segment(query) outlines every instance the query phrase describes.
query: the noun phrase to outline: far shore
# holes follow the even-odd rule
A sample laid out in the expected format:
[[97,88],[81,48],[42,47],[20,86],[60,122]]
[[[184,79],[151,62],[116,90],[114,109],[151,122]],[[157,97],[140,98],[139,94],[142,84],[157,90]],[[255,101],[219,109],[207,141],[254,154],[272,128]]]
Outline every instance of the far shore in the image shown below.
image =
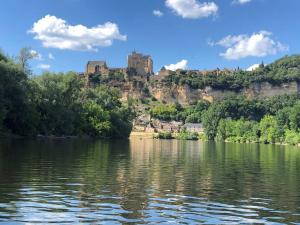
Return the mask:
[[[64,136],[44,135],[38,135],[34,137],[28,137],[22,136],[6,133],[0,133],[0,140],[3,139],[22,139],[43,140],[74,140],[79,139],[86,140],[101,139],[106,140],[111,138],[95,138],[87,135],[69,136]],[[129,136],[128,139],[138,138],[143,139],[160,139],[156,137],[158,133],[150,132],[132,131]],[[300,147],[300,144],[296,145],[292,145],[285,143],[275,142],[277,143],[271,143],[251,142],[235,142],[226,140],[222,142],[227,143],[248,144],[257,144],[274,145],[287,146],[291,146]],[[172,138],[168,139],[164,139],[167,140],[172,140],[176,139],[176,135],[172,134]],[[197,140],[192,140],[195,141],[200,141],[207,142],[207,140],[204,140],[200,138]],[[180,139],[183,140],[185,139]],[[219,141],[214,141],[217,142]]]
[[[159,133],[149,132],[144,132],[132,131],[129,138],[138,138],[155,139],[155,136]],[[257,144],[274,145],[287,146],[291,146],[300,147],[300,144],[296,145],[292,145],[285,143],[275,142],[277,143],[270,143],[252,142],[236,142],[225,140],[227,141],[223,141],[224,143],[228,143],[245,144]],[[172,140],[176,139],[175,135],[173,133],[171,139],[165,139],[168,140]],[[202,141],[206,142],[208,140],[204,140],[199,138],[198,140],[192,140],[195,141]],[[217,142],[219,141],[214,141]]]
[[132,131],[129,138],[134,138],[138,137],[143,138],[148,138],[153,139],[155,133],[143,132]]

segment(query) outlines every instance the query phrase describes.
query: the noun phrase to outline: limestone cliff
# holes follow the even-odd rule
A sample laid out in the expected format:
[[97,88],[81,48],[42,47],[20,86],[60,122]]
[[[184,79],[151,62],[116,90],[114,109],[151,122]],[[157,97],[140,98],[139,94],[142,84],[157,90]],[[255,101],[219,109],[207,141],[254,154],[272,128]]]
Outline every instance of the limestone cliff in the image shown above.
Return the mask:
[[248,87],[244,88],[239,91],[223,90],[219,90],[208,87],[201,89],[192,89],[187,85],[182,86],[178,85],[165,86],[161,85],[150,86],[149,90],[152,95],[159,101],[166,103],[172,103],[177,102],[183,105],[186,105],[194,103],[202,99],[207,100],[211,102],[217,100],[221,100],[229,96],[240,95],[244,96],[250,99],[258,98],[261,99],[265,98],[270,97],[287,94],[297,94],[300,90],[300,84],[296,82],[283,83],[280,85],[273,85],[267,82],[259,83],[252,84]]

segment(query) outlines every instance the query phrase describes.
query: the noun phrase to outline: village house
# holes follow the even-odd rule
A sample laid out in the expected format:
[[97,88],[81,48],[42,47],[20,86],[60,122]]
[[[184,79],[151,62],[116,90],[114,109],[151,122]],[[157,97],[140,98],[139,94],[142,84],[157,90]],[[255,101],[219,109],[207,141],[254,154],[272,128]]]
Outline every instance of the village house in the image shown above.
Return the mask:
[[189,132],[204,133],[204,129],[203,124],[199,123],[187,123],[183,125],[182,129],[185,131]]
[[182,122],[173,121],[169,122],[162,121],[158,120],[152,120],[151,123],[156,132],[166,132],[175,133],[180,132],[181,128],[183,124]]

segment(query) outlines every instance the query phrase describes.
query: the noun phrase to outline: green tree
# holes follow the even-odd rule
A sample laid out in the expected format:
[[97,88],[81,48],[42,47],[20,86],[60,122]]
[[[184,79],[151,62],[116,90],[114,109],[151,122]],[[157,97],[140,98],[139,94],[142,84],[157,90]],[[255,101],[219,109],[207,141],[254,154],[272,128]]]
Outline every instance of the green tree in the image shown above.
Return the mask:
[[293,145],[296,145],[300,143],[300,133],[297,132],[293,130],[286,129],[285,132],[284,137],[285,135],[285,143]]
[[177,104],[167,104],[165,105],[161,104],[152,108],[150,112],[151,116],[155,118],[167,121],[169,121],[175,118],[178,112],[176,105]]
[[217,133],[217,138],[218,140],[222,140],[223,141],[227,139],[228,131],[227,133],[227,128],[228,124],[226,120],[225,119],[221,119],[219,122]]
[[35,131],[35,121],[32,121],[36,114],[34,113],[35,108],[32,104],[28,98],[29,82],[27,75],[21,70],[19,66],[15,64],[12,60],[0,54],[0,120],[0,129],[9,132],[16,134],[23,135],[32,135]]
[[300,102],[297,102],[297,104],[291,108],[289,117],[290,123],[290,125],[291,129],[296,130],[298,130],[300,127]]
[[205,133],[209,141],[210,140],[214,140],[217,134],[217,131],[220,119],[224,117],[224,111],[221,105],[217,103],[211,105],[208,110],[204,111],[202,118],[203,124],[205,128]]
[[84,103],[82,116],[83,126],[83,132],[86,134],[93,136],[104,137],[108,137],[111,129],[112,123],[111,125],[109,112],[104,110],[101,106],[96,103],[92,101]]
[[259,126],[260,130],[260,141],[264,143],[274,143],[277,141],[278,141],[279,136],[278,129],[278,125],[277,121],[274,116],[266,115],[260,122]]
[[18,63],[21,67],[24,73],[29,74],[27,75],[31,74],[31,71],[29,66],[29,62],[30,60],[35,58],[38,57],[38,53],[34,51],[30,48],[26,48],[28,47],[21,49],[18,56],[17,57],[17,61]]

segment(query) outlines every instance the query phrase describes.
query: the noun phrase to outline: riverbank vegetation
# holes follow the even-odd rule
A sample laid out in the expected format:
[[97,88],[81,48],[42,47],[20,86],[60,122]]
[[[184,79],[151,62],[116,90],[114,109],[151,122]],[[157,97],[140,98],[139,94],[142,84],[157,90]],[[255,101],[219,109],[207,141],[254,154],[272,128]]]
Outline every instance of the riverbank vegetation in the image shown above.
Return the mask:
[[298,94],[293,96],[284,96],[263,100],[248,100],[241,98],[233,98],[220,102],[213,103],[208,110],[203,113],[202,118],[207,138],[211,140],[215,139],[238,142],[250,142],[273,143],[281,143],[296,144],[300,143],[300,98]]
[[[87,136],[111,138],[128,137],[132,129],[132,121],[134,117],[131,101],[120,103],[120,90],[109,87],[109,78],[121,82],[125,77],[121,74],[117,74],[106,77],[92,77],[95,81],[94,87],[88,87],[84,78],[73,72],[65,73],[52,73],[46,72],[39,76],[33,76],[27,62],[32,56],[27,49],[22,49],[19,56],[14,60],[0,53],[0,134],[11,134],[23,136],[51,135],[58,136]],[[140,107],[141,109],[145,108],[152,118],[164,121],[179,121],[185,123],[202,123],[205,129],[205,139],[239,142],[286,143],[296,145],[300,143],[300,95],[286,95],[263,99],[249,99],[239,96],[228,97],[221,101],[216,101],[212,103],[202,100],[193,105],[185,107],[177,103],[171,104],[161,103],[151,96],[146,84],[143,89],[142,101],[137,104],[144,106],[147,99],[154,104],[150,107]],[[205,75],[197,75],[192,72],[182,71],[166,77],[163,81],[178,84],[186,84],[194,88],[202,88],[208,86],[219,89],[239,90],[254,83],[269,82],[276,85],[293,81],[300,82],[300,55],[285,57],[267,66],[262,64],[257,70],[249,72],[238,69],[225,74],[214,73]],[[176,138],[193,140],[199,137],[195,134],[181,131]],[[168,134],[162,133],[157,136],[163,138],[173,138]]]
[[227,98],[222,101],[217,101],[213,103],[206,102],[202,100],[195,105],[184,108],[177,104],[165,105],[161,104],[155,107],[151,111],[151,115],[155,118],[169,121],[174,120],[184,122],[203,123],[205,130],[205,138],[209,140],[219,140],[235,142],[250,142],[273,143],[284,143],[296,145],[300,142],[300,94],[296,95],[286,95],[265,99],[258,99],[250,100],[243,97],[231,97]]
[[75,73],[71,72],[67,73],[50,73],[46,72],[39,76],[33,76],[28,68],[26,54],[26,50],[21,50],[25,52],[20,54],[17,60],[13,60],[0,53],[0,133],[34,137],[38,135],[71,136],[83,136],[102,137],[107,138],[112,137],[119,138],[128,137],[131,131],[132,125],[133,113],[129,106],[123,104],[119,101],[120,93],[117,89],[99,85],[95,88],[87,88],[84,80]]
[[202,137],[199,133],[195,132],[192,132],[182,131],[178,133],[164,132],[160,132],[154,135],[154,138],[159,139],[170,139],[187,140],[197,140],[202,139]]

